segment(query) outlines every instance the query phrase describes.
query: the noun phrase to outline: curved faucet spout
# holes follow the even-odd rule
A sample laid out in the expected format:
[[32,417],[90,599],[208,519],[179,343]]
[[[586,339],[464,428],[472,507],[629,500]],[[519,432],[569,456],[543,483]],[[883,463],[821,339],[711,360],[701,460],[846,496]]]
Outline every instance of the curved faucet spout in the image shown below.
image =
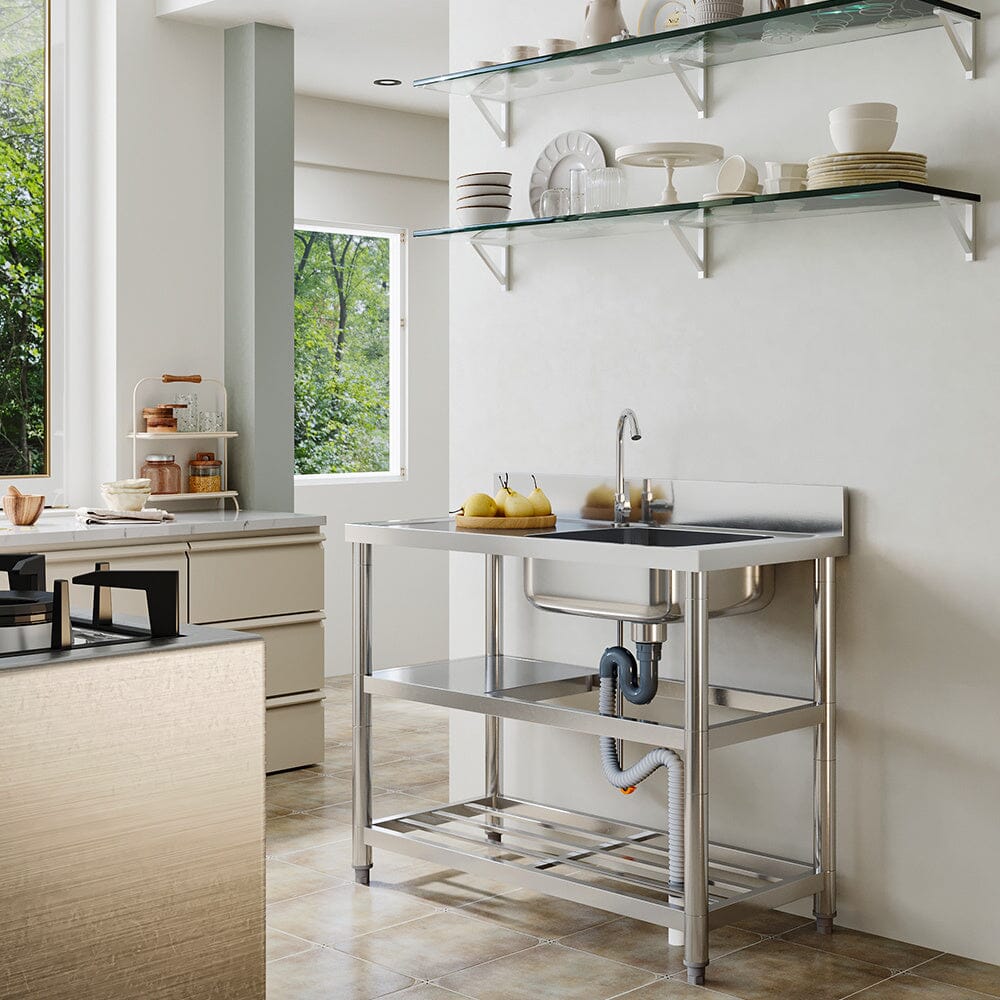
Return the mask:
[[614,524],[619,525],[627,524],[631,516],[631,507],[630,498],[625,489],[624,470],[624,440],[626,425],[631,424],[631,440],[638,441],[642,437],[635,411],[626,407],[618,418],[616,450],[616,488],[614,515]]

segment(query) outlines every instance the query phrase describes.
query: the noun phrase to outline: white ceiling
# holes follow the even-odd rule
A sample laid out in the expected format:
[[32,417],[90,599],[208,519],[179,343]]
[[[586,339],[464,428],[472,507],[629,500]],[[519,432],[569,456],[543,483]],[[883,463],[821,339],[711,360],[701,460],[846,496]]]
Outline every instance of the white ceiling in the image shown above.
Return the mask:
[[[448,71],[449,0],[250,0],[157,0],[157,14],[192,22],[227,27],[257,21],[295,29],[295,86],[298,93],[444,117],[448,112],[448,97],[412,88],[412,80]],[[403,79],[402,87],[383,88],[372,85],[375,78]]]

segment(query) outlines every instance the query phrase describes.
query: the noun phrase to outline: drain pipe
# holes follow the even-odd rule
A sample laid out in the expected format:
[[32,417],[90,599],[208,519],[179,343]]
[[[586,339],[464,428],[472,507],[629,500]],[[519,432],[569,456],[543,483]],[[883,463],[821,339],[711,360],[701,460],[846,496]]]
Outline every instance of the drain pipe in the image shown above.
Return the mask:
[[[610,784],[628,794],[660,768],[665,767],[668,773],[668,870],[670,887],[682,890],[684,883],[684,766],[680,756],[666,748],[655,748],[635,764],[623,771],[616,741],[611,737],[599,737],[603,771]],[[630,651],[621,646],[610,647],[601,659],[599,712],[603,716],[614,716],[617,687],[621,682],[625,695],[634,703],[645,704],[652,700],[657,688],[656,665],[659,659],[660,643],[638,643],[637,647],[640,653],[638,665]],[[670,930],[670,944],[683,944],[683,932]],[[670,897],[670,903],[682,903],[680,897]],[[647,698],[641,702],[632,694]]]

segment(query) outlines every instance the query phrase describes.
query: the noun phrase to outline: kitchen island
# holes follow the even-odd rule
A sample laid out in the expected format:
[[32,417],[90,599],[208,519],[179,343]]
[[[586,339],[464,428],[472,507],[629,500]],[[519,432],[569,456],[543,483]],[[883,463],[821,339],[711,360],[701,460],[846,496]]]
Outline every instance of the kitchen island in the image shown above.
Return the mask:
[[[73,511],[46,511],[35,527],[19,528],[0,518],[0,552],[21,551],[44,553],[53,577],[71,578],[94,569],[96,562],[108,562],[115,570],[162,569],[178,571],[180,584],[181,621],[261,635],[266,645],[267,767],[271,772],[321,763],[324,751],[323,687],[324,683],[324,517],[289,513],[211,510],[199,512],[178,512],[174,520],[156,524],[132,523],[81,525]],[[141,594],[116,594],[116,610],[140,617],[146,612]],[[90,595],[82,588],[73,587],[73,607],[83,607]]]

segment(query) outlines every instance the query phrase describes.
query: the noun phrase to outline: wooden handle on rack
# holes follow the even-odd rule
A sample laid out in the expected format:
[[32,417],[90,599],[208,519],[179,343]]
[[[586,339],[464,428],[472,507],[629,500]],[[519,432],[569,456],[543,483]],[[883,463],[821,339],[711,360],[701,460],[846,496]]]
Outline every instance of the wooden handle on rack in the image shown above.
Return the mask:
[[185,376],[179,375],[164,374],[162,377],[162,383],[172,383],[183,382],[200,384],[202,381],[202,375],[189,375]]

